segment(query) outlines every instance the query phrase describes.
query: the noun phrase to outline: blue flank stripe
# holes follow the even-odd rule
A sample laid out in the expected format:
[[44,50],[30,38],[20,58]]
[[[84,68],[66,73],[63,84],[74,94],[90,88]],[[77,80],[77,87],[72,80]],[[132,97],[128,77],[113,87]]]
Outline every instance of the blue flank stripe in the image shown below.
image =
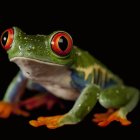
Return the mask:
[[109,80],[109,81],[105,83],[105,84],[102,88],[104,89],[114,85],[117,85],[117,82],[112,79]]
[[[73,87],[80,90],[81,92],[86,86],[86,85],[90,83],[92,81],[88,80],[85,80],[83,76],[79,76],[77,72],[73,71],[72,70],[71,76],[72,82],[71,80],[72,87]],[[117,82],[115,80],[111,79],[109,81],[105,83],[103,87],[100,87],[104,89],[114,85],[117,85]]]
[[72,80],[71,83],[73,87],[79,89],[80,91],[84,89],[87,84],[90,83],[88,80],[84,80],[84,77],[78,75],[77,72],[73,71],[72,70],[71,76]]

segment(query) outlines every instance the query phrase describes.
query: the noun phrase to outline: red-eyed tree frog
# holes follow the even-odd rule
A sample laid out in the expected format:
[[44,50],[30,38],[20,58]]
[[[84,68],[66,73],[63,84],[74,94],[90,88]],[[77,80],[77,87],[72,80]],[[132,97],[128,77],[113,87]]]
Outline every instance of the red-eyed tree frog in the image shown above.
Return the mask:
[[[101,127],[105,127],[113,121],[118,121],[123,125],[127,125],[131,124],[131,121],[127,120],[128,113],[132,111],[136,106],[139,100],[139,90],[135,88],[124,85],[122,80],[118,76],[114,74],[105,66],[99,61],[95,58],[89,53],[73,45],[73,41],[71,36],[67,32],[63,31],[56,31],[49,35],[28,35],[18,28],[14,27],[6,30],[2,33],[0,42],[2,47],[7,51],[10,61],[15,63],[19,66],[20,70],[13,80],[9,86],[3,99],[0,103],[0,117],[5,118],[9,117],[13,113],[19,115],[27,116],[30,114],[24,110],[20,108],[20,97],[24,92],[26,88],[33,88],[45,94],[48,92],[54,95],[59,98],[66,100],[70,100],[75,101],[74,105],[67,113],[63,114],[59,114],[55,116],[42,116],[37,118],[37,120],[32,120],[28,122],[33,126],[37,127],[45,125],[47,128],[53,129],[67,125],[76,124],[80,122],[84,119],[87,114],[91,112],[97,102],[99,102],[104,108],[108,109],[106,113],[102,113],[94,114],[92,121],[96,123]],[[44,98],[40,98],[40,102],[38,103],[44,102]]]

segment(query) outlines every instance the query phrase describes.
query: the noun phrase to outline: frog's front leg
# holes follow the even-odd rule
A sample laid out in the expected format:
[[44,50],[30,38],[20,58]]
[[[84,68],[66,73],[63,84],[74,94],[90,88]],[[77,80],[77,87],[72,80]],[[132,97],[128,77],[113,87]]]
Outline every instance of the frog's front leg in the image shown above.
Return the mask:
[[97,95],[99,94],[100,90],[100,88],[92,84],[88,85],[86,85],[88,86],[84,89],[79,97],[71,110],[67,113],[63,115],[60,115],[48,117],[40,117],[36,120],[32,120],[29,122],[32,126],[36,127],[44,125],[46,125],[48,128],[53,129],[60,127],[64,125],[71,124],[75,124],[81,121],[92,109],[96,103],[97,101]]
[[121,123],[123,125],[128,125],[132,123],[126,118],[126,117],[128,113],[132,111],[137,104],[139,100],[139,91],[136,89],[131,87],[121,86],[115,86],[111,87],[102,91],[99,97],[99,101],[102,106],[109,109],[107,112],[108,113],[95,114],[94,117],[93,121],[97,123],[99,126],[104,127],[111,123],[113,121],[117,121]]
[[1,101],[0,102],[0,118],[5,118],[9,117],[11,113],[17,114],[19,115],[28,116],[29,114],[29,113],[20,109],[18,105],[18,102],[21,95],[23,93],[26,86],[27,80],[23,75],[21,71],[20,71],[13,80],[10,85],[6,92],[6,93],[3,100]]

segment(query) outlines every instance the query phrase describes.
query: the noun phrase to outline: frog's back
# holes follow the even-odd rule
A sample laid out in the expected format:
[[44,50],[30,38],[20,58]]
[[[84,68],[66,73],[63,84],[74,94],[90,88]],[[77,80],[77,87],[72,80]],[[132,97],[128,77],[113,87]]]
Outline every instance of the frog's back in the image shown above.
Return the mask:
[[122,80],[116,75],[114,74],[105,66],[99,61],[95,58],[88,52],[83,50],[76,47],[74,47],[76,53],[76,57],[75,62],[72,67],[72,77],[73,85],[81,89],[82,89],[87,85],[85,84],[92,83],[98,85],[102,88],[104,88],[117,84],[122,84]]

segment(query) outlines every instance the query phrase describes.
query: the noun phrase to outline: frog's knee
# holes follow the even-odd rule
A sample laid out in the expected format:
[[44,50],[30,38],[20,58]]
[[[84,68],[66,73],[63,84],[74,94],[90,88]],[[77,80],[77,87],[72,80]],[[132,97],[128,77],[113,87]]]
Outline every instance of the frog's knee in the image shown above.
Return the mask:
[[103,107],[108,108],[119,108],[127,104],[133,96],[140,96],[137,94],[139,94],[138,90],[134,88],[130,87],[122,86],[114,86],[103,90],[102,92],[101,90],[101,93],[99,97],[99,102]]

